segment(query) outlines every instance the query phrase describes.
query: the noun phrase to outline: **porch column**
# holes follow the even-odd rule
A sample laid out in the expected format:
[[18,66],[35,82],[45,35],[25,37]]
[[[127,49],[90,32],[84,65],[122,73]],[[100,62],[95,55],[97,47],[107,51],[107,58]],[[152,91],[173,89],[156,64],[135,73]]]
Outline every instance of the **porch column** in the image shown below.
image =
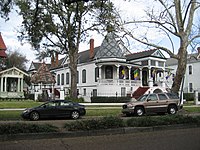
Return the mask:
[[117,79],[119,79],[119,65],[116,65],[117,69]]
[[140,72],[139,76],[140,74],[140,86],[142,86],[142,69],[139,69]]
[[4,86],[4,91],[7,92],[7,77],[5,77]]
[[5,78],[1,77],[1,92],[3,92],[3,79]]
[[151,68],[148,68],[149,74],[149,79],[148,80],[152,79],[151,78]]
[[128,66],[128,75],[130,81],[131,79],[131,66]]
[[20,78],[18,78],[17,91],[18,92],[20,92]]
[[21,92],[23,92],[23,78],[21,78]]
[[99,79],[102,79],[101,74],[101,69],[102,65],[100,65],[99,67],[98,65],[99,71]]

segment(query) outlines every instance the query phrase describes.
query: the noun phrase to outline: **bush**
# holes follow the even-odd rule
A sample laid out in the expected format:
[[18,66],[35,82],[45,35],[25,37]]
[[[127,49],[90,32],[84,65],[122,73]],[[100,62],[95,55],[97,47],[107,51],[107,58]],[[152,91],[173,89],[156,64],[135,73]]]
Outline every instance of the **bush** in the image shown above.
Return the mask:
[[91,102],[94,103],[123,103],[130,102],[131,101],[131,97],[91,97]]
[[1,135],[6,134],[10,134],[27,133],[32,133],[49,132],[57,132],[57,127],[47,124],[43,125],[30,124],[20,123],[16,123],[12,124],[1,124],[0,127],[0,133]]
[[96,119],[86,120],[82,121],[78,121],[70,123],[65,124],[65,128],[69,131],[86,130],[95,130],[104,129],[115,128],[124,127],[125,125],[123,121],[123,120],[118,117],[114,117],[110,116],[111,117],[107,117]]
[[148,117],[150,116],[144,117],[140,117],[134,118],[127,120],[127,126],[134,127],[142,127],[155,126],[164,125],[181,124],[200,124],[200,119],[199,115],[198,117],[185,116],[179,115],[166,115],[168,116],[152,117]]
[[65,96],[65,100],[70,100],[74,102],[81,103],[85,102],[84,101],[84,98],[82,97],[78,98],[66,97]]
[[194,101],[194,93],[183,93],[183,99],[186,99],[186,101]]

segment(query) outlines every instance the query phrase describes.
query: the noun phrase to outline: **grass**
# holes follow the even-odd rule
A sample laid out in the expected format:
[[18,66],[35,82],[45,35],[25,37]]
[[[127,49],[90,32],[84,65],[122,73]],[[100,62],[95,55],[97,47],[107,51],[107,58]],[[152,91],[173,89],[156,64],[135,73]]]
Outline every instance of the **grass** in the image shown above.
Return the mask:
[[22,112],[23,111],[17,111],[19,110],[15,111],[0,111],[0,120],[18,120],[22,119],[20,115]]
[[28,100],[24,101],[0,101],[0,109],[5,108],[28,108],[38,106],[42,104],[44,102],[36,102],[31,100]]

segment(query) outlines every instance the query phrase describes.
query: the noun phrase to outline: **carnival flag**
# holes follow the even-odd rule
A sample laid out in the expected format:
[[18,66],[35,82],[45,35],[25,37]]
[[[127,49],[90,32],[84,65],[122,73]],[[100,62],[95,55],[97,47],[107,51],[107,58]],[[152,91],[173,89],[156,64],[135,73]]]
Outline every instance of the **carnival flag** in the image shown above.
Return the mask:
[[137,69],[135,70],[134,71],[134,78],[135,80],[139,79],[139,70]]

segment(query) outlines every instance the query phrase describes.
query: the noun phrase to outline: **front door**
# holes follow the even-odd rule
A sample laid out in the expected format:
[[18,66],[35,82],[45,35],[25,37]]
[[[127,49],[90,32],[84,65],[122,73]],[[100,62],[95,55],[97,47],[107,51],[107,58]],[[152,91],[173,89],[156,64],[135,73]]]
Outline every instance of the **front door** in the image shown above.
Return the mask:
[[147,77],[148,75],[146,70],[143,70],[142,73],[142,85],[144,86],[148,86]]

